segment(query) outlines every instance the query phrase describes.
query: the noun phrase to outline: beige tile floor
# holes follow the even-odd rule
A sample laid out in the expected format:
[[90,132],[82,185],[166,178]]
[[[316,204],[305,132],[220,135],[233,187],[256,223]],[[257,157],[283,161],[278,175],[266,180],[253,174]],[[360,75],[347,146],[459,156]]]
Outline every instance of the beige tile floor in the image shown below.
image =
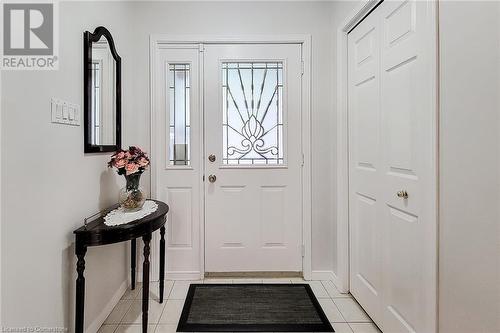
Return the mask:
[[[174,333],[181,313],[190,283],[304,283],[303,279],[206,279],[202,281],[173,281],[169,280],[165,282],[165,299],[163,304],[158,304],[158,282],[150,283],[149,324],[149,333]],[[308,281],[311,287],[336,332],[341,333],[375,333],[380,332],[369,317],[352,297],[348,294],[341,294],[331,281]],[[141,333],[141,310],[142,294],[141,283],[136,289],[127,291],[103,324],[97,333]]]

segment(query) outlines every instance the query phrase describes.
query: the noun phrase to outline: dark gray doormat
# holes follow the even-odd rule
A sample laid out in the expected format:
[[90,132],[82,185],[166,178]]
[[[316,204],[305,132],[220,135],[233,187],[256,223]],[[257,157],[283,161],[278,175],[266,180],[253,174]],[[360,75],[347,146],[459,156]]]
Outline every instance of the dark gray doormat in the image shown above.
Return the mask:
[[308,284],[191,284],[188,293],[176,332],[330,332],[334,332],[332,327]]

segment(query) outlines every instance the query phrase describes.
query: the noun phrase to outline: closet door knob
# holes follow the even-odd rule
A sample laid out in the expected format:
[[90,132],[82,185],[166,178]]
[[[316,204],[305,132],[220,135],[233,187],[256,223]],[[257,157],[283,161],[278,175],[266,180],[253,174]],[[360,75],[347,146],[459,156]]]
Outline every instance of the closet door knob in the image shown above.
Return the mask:
[[406,190],[401,190],[397,192],[397,196],[400,198],[406,199],[408,198],[408,194]]
[[209,175],[208,179],[210,183],[214,183],[216,180],[216,176],[214,175]]

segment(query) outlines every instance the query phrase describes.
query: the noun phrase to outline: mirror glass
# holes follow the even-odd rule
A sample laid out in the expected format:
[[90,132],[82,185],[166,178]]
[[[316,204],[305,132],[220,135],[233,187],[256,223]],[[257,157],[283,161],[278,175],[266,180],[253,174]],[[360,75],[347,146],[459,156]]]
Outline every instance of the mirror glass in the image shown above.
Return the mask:
[[91,109],[90,126],[90,134],[91,144],[96,146],[105,145],[116,145],[116,63],[113,57],[107,38],[102,35],[98,41],[92,43],[91,76],[91,96],[90,105]]

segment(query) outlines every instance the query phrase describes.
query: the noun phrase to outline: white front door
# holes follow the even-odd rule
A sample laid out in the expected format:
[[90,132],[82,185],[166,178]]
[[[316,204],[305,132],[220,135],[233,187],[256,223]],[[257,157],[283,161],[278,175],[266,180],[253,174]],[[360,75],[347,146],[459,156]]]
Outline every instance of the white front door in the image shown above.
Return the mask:
[[302,272],[302,220],[301,175],[302,159],[301,136],[301,46],[297,44],[218,44],[205,46],[204,52],[205,187],[205,272],[289,271]]
[[348,35],[349,73],[350,191],[350,234],[351,256],[350,276],[351,292],[384,332],[436,332],[436,224],[435,141],[435,107],[436,103],[434,83],[436,54],[428,50],[433,50],[435,18],[434,2],[406,1],[385,1]]

